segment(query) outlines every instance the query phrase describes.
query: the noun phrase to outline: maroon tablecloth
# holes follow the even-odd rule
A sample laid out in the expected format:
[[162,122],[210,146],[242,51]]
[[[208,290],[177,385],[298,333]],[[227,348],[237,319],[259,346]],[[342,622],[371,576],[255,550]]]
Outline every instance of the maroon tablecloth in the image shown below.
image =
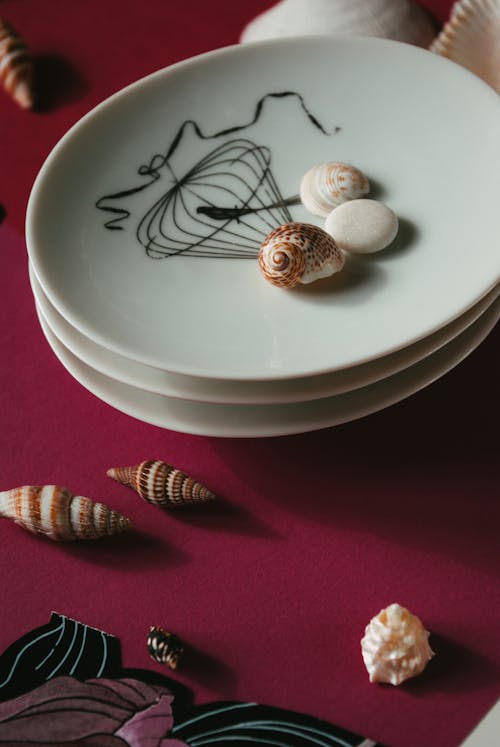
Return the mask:
[[[498,330],[451,373],[411,398],[380,413],[343,426],[294,437],[236,440],[194,437],[146,425],[120,413],[98,400],[71,378],[51,352],[38,325],[28,279],[23,220],[31,184],[44,159],[63,133],[88,110],[124,85],[182,58],[236,42],[245,23],[269,4],[266,0],[185,0],[181,2],[118,0],[3,0],[0,14],[22,32],[38,57],[43,108],[37,113],[21,111],[3,92],[0,98],[0,201],[7,215],[0,227],[1,339],[0,490],[24,484],[58,483],[118,508],[133,519],[137,531],[108,543],[61,545],[27,534],[7,520],[0,523],[0,651],[28,629],[47,622],[52,609],[120,637],[125,665],[162,669],[148,658],[145,641],[151,623],[173,629],[199,653],[198,664],[175,675],[192,689],[197,703],[221,699],[252,700],[310,713],[394,747],[456,747],[498,697],[500,653],[499,523],[497,407],[498,387]],[[358,644],[369,618],[395,600],[420,616],[429,630],[436,655],[423,676],[398,688],[369,684]],[[219,505],[173,516],[146,505],[134,493],[106,478],[106,468],[161,457],[194,475],[225,497]],[[426,0],[439,23],[446,19],[451,2]]]

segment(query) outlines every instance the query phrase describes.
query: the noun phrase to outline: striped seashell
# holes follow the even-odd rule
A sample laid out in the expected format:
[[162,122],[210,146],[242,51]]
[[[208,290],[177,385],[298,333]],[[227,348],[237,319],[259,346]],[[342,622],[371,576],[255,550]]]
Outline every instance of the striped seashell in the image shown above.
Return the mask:
[[200,483],[173,466],[158,460],[149,460],[134,466],[112,468],[107,471],[107,475],[126,486],[131,487],[145,500],[165,508],[172,508],[183,505],[200,503],[214,500],[216,495]]
[[0,517],[9,518],[27,530],[36,534],[43,534],[54,541],[69,541],[81,539],[93,539],[120,533],[130,528],[131,524],[130,520],[119,513],[102,504],[81,496],[74,495],[65,488],[53,485],[45,486],[23,486],[0,493]]
[[480,77],[491,86],[500,94],[500,0],[458,0],[453,6],[449,21],[445,25],[440,33],[430,46],[430,51],[446,57],[468,69]]
[[367,178],[360,170],[348,164],[339,162],[327,162],[312,167],[303,177],[300,188],[300,198],[305,208],[315,215],[326,217],[336,207],[346,201],[360,198],[366,195],[369,191],[370,186]]
[[267,236],[261,246],[258,257],[259,266],[265,279],[275,286],[291,288],[300,283],[307,284],[316,280],[327,277],[341,270],[345,262],[345,257],[331,236],[322,229],[315,225],[300,223],[289,223],[275,229]]
[[21,38],[5,21],[0,18],[0,81],[5,89],[22,108],[28,109],[32,107],[34,103],[32,90],[33,84],[34,65],[32,56]]
[[418,618],[403,607],[398,604],[391,604],[372,619],[365,630],[365,634],[361,642],[362,655],[371,682],[389,683],[393,685],[399,685],[404,681],[421,673],[434,654],[429,645],[428,640],[429,635]]

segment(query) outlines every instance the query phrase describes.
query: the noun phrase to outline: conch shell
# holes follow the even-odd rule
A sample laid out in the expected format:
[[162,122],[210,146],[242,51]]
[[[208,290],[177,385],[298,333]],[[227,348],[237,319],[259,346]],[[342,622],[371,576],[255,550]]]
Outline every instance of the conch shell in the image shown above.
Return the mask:
[[382,610],[370,621],[365,630],[365,635],[361,641],[362,656],[371,682],[389,683],[393,685],[399,685],[404,681],[421,673],[434,654],[429,645],[428,640],[429,634],[424,628],[420,620],[406,609],[395,603]]
[[345,257],[331,236],[322,229],[314,225],[302,223],[289,223],[275,229],[266,237],[261,246],[258,257],[259,266],[265,279],[275,286],[292,288],[300,282],[306,284],[318,279],[327,277],[341,270],[345,262]]
[[213,500],[217,497],[213,492],[180,470],[164,462],[157,460],[150,460],[134,466],[112,468],[107,471],[107,475],[126,486],[131,487],[144,499],[149,502],[167,508],[172,508],[182,505],[199,503]]
[[81,496],[74,495],[65,488],[53,485],[44,486],[23,486],[0,493],[0,517],[9,518],[32,533],[46,535],[49,539],[57,541],[70,541],[80,539],[93,539],[120,533],[130,528],[130,520],[119,513],[102,504]]
[[362,198],[369,192],[370,187],[368,179],[360,170],[349,164],[338,162],[329,162],[317,165],[309,169],[302,179],[300,189],[300,198],[305,208],[315,215],[327,217],[335,207],[346,201]]
[[446,57],[468,69],[480,77],[500,93],[500,0],[458,0],[453,6],[450,18],[430,47],[431,51]]
[[22,39],[5,21],[0,18],[0,81],[5,89],[22,108],[29,109],[34,104],[32,91],[34,66],[32,57]]

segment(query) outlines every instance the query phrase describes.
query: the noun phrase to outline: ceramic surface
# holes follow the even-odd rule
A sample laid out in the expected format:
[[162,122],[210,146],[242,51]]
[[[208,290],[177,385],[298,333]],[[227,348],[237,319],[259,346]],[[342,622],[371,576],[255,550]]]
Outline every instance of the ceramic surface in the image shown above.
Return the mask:
[[116,380],[151,392],[195,401],[222,404],[273,404],[297,402],[317,399],[353,390],[365,386],[412,365],[448,342],[474,322],[498,296],[499,288],[495,289],[471,309],[441,330],[406,348],[374,361],[330,374],[271,382],[223,381],[170,374],[123,357],[98,345],[70,325],[56,310],[48,300],[30,267],[30,278],[35,299],[49,326],[68,350],[94,369]]
[[376,412],[409,396],[431,383],[449,371],[474,350],[493,328],[500,315],[500,301],[497,300],[466,330],[449,343],[421,361],[399,373],[358,390],[310,402],[289,404],[244,406],[197,403],[154,394],[121,383],[98,372],[84,363],[65,348],[39,313],[40,323],[47,339],[57,357],[73,377],[97,397],[119,410],[138,419],[157,426],[197,435],[229,437],[261,437],[285,435],[315,430],[344,423]]
[[[500,279],[497,196],[500,190],[500,172],[490,165],[500,160],[499,99],[487,85],[454,63],[415,47],[382,39],[310,37],[243,45],[212,52],[167,68],[123,90],[88,114],[58,144],[39,173],[30,199],[27,220],[27,240],[30,257],[45,293],[64,318],[90,339],[116,353],[172,373],[232,380],[284,379],[328,373],[364,363],[407,346],[443,327],[478,302]],[[261,241],[270,230],[290,219],[322,224],[294,201],[303,174],[316,162],[338,160],[353,163],[371,179],[373,196],[388,204],[399,216],[401,229],[392,247],[372,258],[350,258],[342,272],[329,279],[288,291],[271,286],[261,278],[255,258]]]

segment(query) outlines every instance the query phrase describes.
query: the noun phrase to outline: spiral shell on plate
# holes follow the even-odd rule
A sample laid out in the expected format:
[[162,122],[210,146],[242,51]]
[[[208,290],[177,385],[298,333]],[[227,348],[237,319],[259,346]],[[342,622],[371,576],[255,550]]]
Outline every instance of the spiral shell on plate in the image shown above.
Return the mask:
[[365,630],[365,634],[361,641],[362,656],[371,682],[387,683],[398,685],[404,681],[421,673],[434,654],[428,643],[429,632],[425,630],[420,620],[405,608],[396,603],[382,610],[370,621]]
[[84,497],[75,495],[65,488],[53,485],[45,486],[23,486],[0,493],[0,517],[9,518],[30,532],[45,535],[53,541],[71,541],[81,539],[94,539],[120,533],[130,528],[130,520],[107,506]]
[[149,460],[134,466],[112,468],[107,471],[108,476],[125,485],[132,488],[146,501],[167,508],[172,508],[182,505],[201,503],[214,500],[217,496],[202,484],[171,465],[159,460]]
[[21,38],[4,20],[0,18],[0,81],[5,89],[20,106],[27,109],[32,107],[34,102],[32,90],[34,65],[32,56]]
[[326,217],[336,207],[342,203],[347,201],[361,198],[369,192],[370,186],[367,177],[357,168],[349,164],[338,162],[329,162],[316,165],[307,171],[301,182],[300,191],[300,198],[305,208],[315,215]]
[[318,279],[330,276],[341,269],[346,261],[344,255],[337,246],[333,238],[322,229],[315,225],[300,223],[289,223],[275,229],[267,236],[261,246],[258,257],[259,266],[265,279],[275,286],[292,288],[300,282],[306,284]]
[[446,57],[463,66],[480,77],[500,93],[500,0],[458,0],[453,6],[450,18],[430,47],[431,51]]

